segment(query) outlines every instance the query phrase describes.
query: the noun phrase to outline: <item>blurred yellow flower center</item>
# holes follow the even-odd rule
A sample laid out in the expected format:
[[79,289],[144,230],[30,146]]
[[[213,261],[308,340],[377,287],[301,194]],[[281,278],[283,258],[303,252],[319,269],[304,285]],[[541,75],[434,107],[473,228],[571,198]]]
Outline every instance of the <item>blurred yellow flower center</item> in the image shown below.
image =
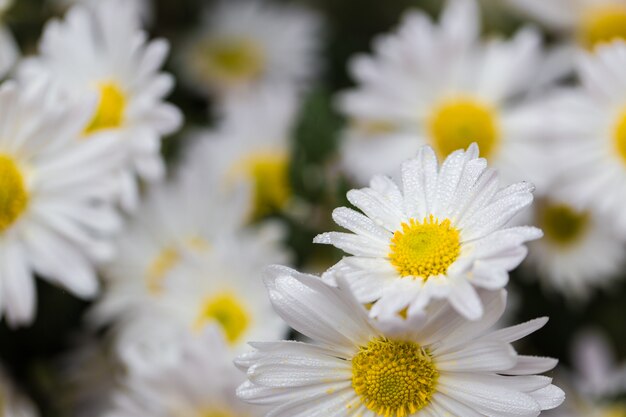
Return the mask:
[[352,360],[352,385],[364,405],[379,416],[390,417],[405,417],[413,414],[427,406],[430,402],[435,391],[439,374],[427,350],[413,342],[394,341],[384,338],[374,338],[366,346],[362,346]]
[[223,293],[207,298],[203,304],[199,315],[196,321],[195,328],[200,329],[212,322],[217,322],[223,330],[228,342],[232,344],[237,343],[244,332],[248,329],[250,322],[250,318],[248,312],[237,297],[231,293]]
[[432,144],[440,158],[444,158],[457,149],[466,149],[471,143],[476,142],[479,146],[481,155],[488,158],[494,152],[499,140],[499,131],[496,111],[489,106],[471,99],[452,99],[441,104],[432,114],[429,120],[429,126]]
[[0,154],[0,234],[7,229],[23,214],[28,204],[29,196],[23,175],[14,159],[8,155]]
[[622,162],[626,164],[626,109],[624,109],[618,118],[617,122],[614,128],[613,135],[614,135],[613,139],[615,150],[622,160]]
[[602,417],[626,417],[626,405],[622,404],[618,404],[610,406],[608,408],[604,409],[602,413],[599,415]]
[[202,412],[197,416],[200,417],[238,417],[228,411],[222,410],[208,410]]
[[[163,290],[163,283],[166,276],[181,260],[182,256],[180,250],[174,247],[163,248],[148,266],[146,272],[146,285],[149,292],[155,295],[160,294]],[[185,242],[185,248],[195,251],[204,251],[210,249],[210,245],[203,238],[197,237],[192,237]]]
[[584,46],[591,49],[600,44],[610,42],[617,39],[622,39],[626,40],[626,6],[619,4],[607,4],[593,7],[583,13],[583,19],[580,25],[579,32],[579,39]]
[[539,226],[543,229],[545,238],[557,244],[567,246],[579,240],[584,234],[587,229],[590,220],[588,212],[579,212],[567,205],[563,204],[547,204],[539,207]]
[[98,85],[98,89],[100,94],[98,106],[92,119],[86,128],[84,133],[87,135],[95,133],[102,130],[119,128],[123,124],[127,101],[123,92],[117,84],[112,82],[104,82]]
[[446,219],[442,222],[432,216],[421,221],[410,219],[409,223],[401,223],[402,229],[395,232],[390,242],[390,250],[389,257],[390,261],[402,277],[420,277],[425,280],[432,276],[445,274],[448,268],[459,256],[461,247],[459,231],[451,225],[450,219]]
[[217,80],[228,82],[235,82],[248,81],[258,77],[263,71],[265,64],[265,58],[262,49],[258,43],[252,39],[230,38],[214,39],[203,42],[199,47],[196,65],[201,73],[205,73]]
[[289,156],[285,153],[257,153],[247,158],[237,167],[236,171],[246,176],[251,182],[253,186],[254,200],[253,217],[257,219],[282,209],[288,201],[292,193],[289,175]]

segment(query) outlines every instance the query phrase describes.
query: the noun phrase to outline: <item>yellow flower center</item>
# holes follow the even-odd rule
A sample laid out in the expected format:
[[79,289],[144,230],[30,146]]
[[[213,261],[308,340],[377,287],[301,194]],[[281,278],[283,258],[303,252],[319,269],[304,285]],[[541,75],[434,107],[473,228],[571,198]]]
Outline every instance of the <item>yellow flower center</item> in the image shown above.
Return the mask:
[[352,385],[364,405],[379,416],[390,417],[403,417],[411,415],[427,406],[430,402],[435,391],[439,374],[428,351],[413,342],[394,341],[384,338],[374,338],[366,346],[362,346],[359,351],[352,359]]
[[624,109],[619,116],[613,130],[613,139],[614,149],[618,156],[621,158],[622,162],[626,164],[626,109]]
[[223,410],[206,410],[208,411],[203,411],[197,416],[200,417],[236,417],[234,414],[229,411]]
[[292,194],[289,172],[289,157],[287,153],[278,152],[274,153],[266,152],[250,155],[237,165],[234,170],[234,179],[243,177],[252,183],[253,191],[253,209],[252,218],[257,219],[283,209],[289,200]]
[[[181,250],[172,246],[163,248],[148,266],[146,272],[146,284],[148,291],[154,295],[160,294],[163,290],[163,283],[168,273],[180,262],[182,257]],[[188,239],[185,243],[184,249],[189,249],[198,252],[205,251],[210,249],[210,244],[200,237],[195,236]]]
[[103,82],[98,85],[98,89],[100,94],[98,106],[94,115],[85,130],[84,134],[89,135],[102,130],[119,128],[123,124],[127,101],[124,93],[116,83],[110,82]]
[[446,218],[442,223],[432,215],[421,222],[415,219],[410,219],[409,223],[401,223],[402,229],[395,232],[390,242],[389,260],[402,277],[420,277],[425,280],[432,276],[445,274],[448,268],[459,256],[461,247],[460,234],[458,230],[452,226],[450,220]]
[[583,18],[579,27],[579,38],[581,43],[587,48],[592,49],[600,44],[610,42],[617,39],[622,39],[626,40],[626,6],[619,4],[606,4],[590,8],[583,13]]
[[608,407],[602,411],[600,415],[603,417],[626,417],[626,405],[622,404],[616,404]]
[[201,74],[206,74],[217,81],[232,83],[246,82],[255,79],[261,75],[265,66],[265,58],[262,50],[258,43],[252,39],[230,38],[225,38],[221,39],[213,39],[200,43],[194,61],[194,65]]
[[11,157],[4,154],[0,154],[0,234],[8,229],[24,212],[28,204],[29,196],[23,175],[15,160]]
[[539,214],[539,226],[543,229],[545,238],[559,245],[566,246],[574,243],[582,237],[588,228],[590,217],[588,212],[579,212],[567,205],[563,204],[548,204],[542,206],[538,206]]
[[499,131],[496,111],[487,105],[471,99],[460,98],[443,102],[431,115],[429,121],[429,126],[432,144],[440,158],[444,158],[457,149],[466,149],[471,143],[476,142],[479,146],[482,155],[487,158],[492,155],[499,141]]
[[195,328],[200,329],[211,322],[217,322],[223,330],[228,342],[235,345],[248,328],[250,323],[250,317],[248,312],[236,296],[232,293],[226,292],[207,298],[201,307],[200,313],[196,319]]

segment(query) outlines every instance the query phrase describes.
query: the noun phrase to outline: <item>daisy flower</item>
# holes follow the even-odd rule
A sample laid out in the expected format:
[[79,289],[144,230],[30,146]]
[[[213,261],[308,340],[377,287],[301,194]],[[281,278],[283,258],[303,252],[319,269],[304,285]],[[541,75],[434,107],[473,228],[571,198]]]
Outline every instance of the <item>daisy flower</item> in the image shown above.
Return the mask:
[[582,87],[562,93],[555,100],[552,112],[557,138],[567,140],[562,146],[564,154],[561,170],[566,178],[560,194],[578,207],[589,207],[601,214],[607,226],[619,232],[621,237],[626,236],[626,211],[622,210],[626,202],[626,75],[622,70],[626,64],[626,43],[620,41],[613,44],[598,47],[594,54],[582,53],[579,58],[578,69],[582,82]]
[[282,210],[291,202],[292,192],[289,170],[290,165],[292,129],[300,104],[296,92],[292,88],[273,86],[266,86],[255,91],[235,95],[229,98],[220,109],[222,117],[220,125],[216,131],[198,133],[194,139],[195,144],[188,153],[188,163],[194,166],[207,167],[205,177],[217,177],[221,179],[221,187],[226,193],[246,185],[252,194],[248,208],[248,216],[257,219]]
[[544,238],[530,244],[528,261],[535,266],[539,277],[548,288],[554,289],[577,301],[585,300],[589,297],[591,288],[607,287],[618,276],[624,261],[624,243],[617,235],[611,226],[603,217],[588,209],[581,209],[567,200],[548,196],[539,198],[532,208],[532,223],[543,229]]
[[533,17],[557,31],[566,33],[576,38],[577,42],[582,46],[590,49],[602,44],[618,39],[626,40],[626,0],[506,0],[515,8]]
[[118,229],[120,221],[110,202],[114,189],[113,173],[123,164],[123,155],[118,151],[115,140],[105,137],[96,138],[92,141],[80,142],[83,125],[89,119],[94,103],[81,101],[66,107],[48,93],[44,83],[34,82],[24,86],[6,83],[0,87],[0,112],[6,116],[0,119],[0,278],[3,290],[0,299],[0,306],[11,326],[27,324],[33,320],[36,307],[34,274],[63,287],[81,298],[90,298],[98,292],[98,283],[92,263],[110,258],[113,250],[107,237]]
[[542,237],[541,231],[533,227],[507,227],[507,222],[517,213],[532,202],[532,184],[517,183],[501,189],[496,171],[487,167],[486,160],[478,157],[478,147],[474,144],[465,151],[454,151],[439,168],[434,150],[427,146],[420,149],[417,157],[402,164],[401,187],[387,177],[373,177],[369,188],[348,191],[348,200],[362,212],[344,207],[334,209],[333,216],[334,222],[354,233],[332,232],[321,234],[314,239],[316,243],[331,244],[350,254],[331,269],[325,276],[331,279],[336,276],[342,277],[350,284],[359,300],[364,303],[374,303],[371,309],[372,317],[393,315],[407,308],[409,316],[421,314],[432,299],[447,298],[456,310],[468,318],[479,319],[484,311],[474,286],[493,290],[502,288],[508,283],[508,272],[514,268],[525,258],[527,251],[524,242]]
[[98,106],[83,127],[83,136],[88,139],[103,132],[113,133],[121,139],[115,142],[127,153],[127,164],[119,173],[122,206],[130,208],[136,204],[137,186],[133,177],[134,172],[145,180],[156,181],[164,175],[164,165],[159,151],[161,138],[177,130],[181,123],[181,115],[177,108],[162,101],[173,87],[173,79],[170,75],[159,72],[168,52],[168,43],[164,40],[147,41],[147,35],[142,31],[131,1],[121,0],[103,0],[93,7],[78,5],[69,10],[64,20],[54,20],[46,26],[39,48],[41,54],[26,61],[20,71],[22,77],[27,80],[36,75],[44,74],[61,94],[67,97],[93,96],[98,98]]
[[235,395],[235,388],[243,381],[243,376],[232,364],[232,359],[219,333],[209,328],[198,337],[187,336],[177,341],[181,346],[181,356],[176,362],[164,362],[156,360],[150,363],[151,371],[149,375],[138,375],[130,374],[125,381],[126,389],[120,392],[116,398],[116,405],[111,412],[102,414],[106,417],[229,417],[243,416],[250,417],[261,416],[257,409],[238,400]]
[[309,10],[297,6],[284,4],[274,5],[266,1],[238,0],[221,0],[213,7],[206,11],[202,27],[183,47],[180,61],[182,73],[190,87],[221,95],[270,83],[287,83],[297,87],[313,77],[317,71],[317,53],[320,46],[320,23],[318,17]]
[[219,322],[233,348],[239,348],[247,339],[243,336],[269,334],[278,337],[285,332],[284,326],[273,312],[267,300],[258,297],[258,293],[263,290],[261,282],[255,278],[256,271],[270,263],[288,261],[289,256],[281,244],[284,234],[282,228],[271,222],[255,227],[246,227],[249,191],[243,187],[233,194],[223,195],[197,171],[186,173],[172,183],[164,184],[149,193],[137,216],[130,222],[118,240],[118,257],[103,267],[105,282],[104,294],[90,314],[94,323],[101,325],[114,322],[119,329],[119,350],[141,338],[148,343],[165,338],[165,321],[190,331],[198,331],[210,323]]
[[502,314],[506,304],[504,290],[484,295],[485,315],[481,320],[469,323],[443,303],[434,308],[421,328],[399,318],[392,321],[377,321],[369,318],[365,309],[343,285],[333,287],[314,276],[302,274],[287,268],[275,266],[266,271],[265,281],[274,308],[289,325],[315,342],[311,344],[289,341],[250,344],[256,350],[239,357],[235,364],[247,371],[248,381],[238,387],[237,395],[250,403],[275,407],[268,415],[298,417],[320,416],[373,417],[444,416],[538,416],[541,411],[558,406],[564,399],[563,391],[551,384],[551,378],[533,375],[552,369],[556,364],[555,359],[517,355],[511,344],[542,327],[548,319],[543,318],[495,331],[489,330]]
[[374,43],[374,56],[358,56],[351,63],[350,69],[358,87],[339,96],[339,107],[351,121],[342,150],[343,168],[360,183],[365,183],[373,174],[382,173],[392,175],[397,167],[407,156],[415,153],[420,146],[429,143],[442,159],[456,149],[465,149],[473,142],[478,143],[483,154],[507,181],[531,180],[541,189],[543,179],[535,174],[542,165],[541,144],[545,135],[545,114],[542,101],[528,97],[540,82],[547,56],[542,52],[540,34],[530,29],[522,29],[510,41],[494,38],[485,42],[480,42],[480,19],[475,0],[450,0],[438,24],[434,24],[424,13],[412,11],[406,14],[400,26],[393,34],[380,37]]

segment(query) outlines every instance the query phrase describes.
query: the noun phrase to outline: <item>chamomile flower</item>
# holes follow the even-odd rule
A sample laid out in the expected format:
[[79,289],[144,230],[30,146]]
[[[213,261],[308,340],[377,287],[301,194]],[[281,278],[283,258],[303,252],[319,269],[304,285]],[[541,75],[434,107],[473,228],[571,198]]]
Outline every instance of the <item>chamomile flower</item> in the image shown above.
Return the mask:
[[598,45],[618,39],[626,40],[626,1],[622,0],[506,0],[513,6],[558,31],[567,33],[574,37],[581,46],[591,49]]
[[314,276],[301,274],[287,268],[275,266],[267,269],[265,281],[274,308],[291,327],[314,340],[314,344],[287,341],[250,344],[256,351],[240,356],[236,362],[238,366],[246,370],[248,379],[237,391],[239,397],[251,403],[275,407],[268,415],[293,417],[328,416],[396,417],[445,415],[466,416],[538,416],[541,411],[558,406],[564,399],[563,391],[551,384],[551,378],[533,375],[551,369],[557,364],[554,359],[518,355],[510,344],[543,327],[547,320],[543,318],[495,331],[489,330],[503,313],[506,303],[504,290],[484,295],[485,314],[481,321],[468,322],[443,303],[433,309],[422,327],[398,317],[392,321],[377,321],[369,318],[365,309],[343,285],[333,287]]
[[21,68],[21,77],[27,80],[36,75],[44,74],[61,94],[68,97],[94,96],[98,98],[99,104],[83,127],[83,137],[87,139],[101,132],[113,133],[121,139],[116,142],[127,153],[127,163],[120,175],[121,202],[125,208],[132,208],[136,203],[137,193],[134,172],[147,181],[159,180],[164,175],[164,165],[159,151],[161,139],[176,130],[181,122],[181,115],[177,108],[163,101],[173,86],[173,79],[170,75],[159,72],[168,52],[168,43],[164,40],[147,41],[147,35],[141,30],[139,20],[130,1],[120,0],[103,0],[93,7],[78,5],[69,10],[64,20],[54,20],[46,26],[39,48],[40,55],[27,60]]
[[532,207],[533,218],[531,222],[543,230],[544,238],[530,244],[528,261],[536,267],[536,272],[546,287],[560,292],[578,302],[588,299],[592,289],[606,287],[616,279],[623,264],[625,247],[624,243],[602,216],[589,209],[582,209],[564,199],[545,197],[541,197]]
[[617,231],[621,237],[626,236],[626,211],[622,210],[626,202],[626,75],[622,70],[626,64],[626,43],[620,41],[613,44],[597,47],[594,54],[586,53],[580,55],[578,68],[582,83],[582,87],[560,94],[555,101],[553,117],[558,134],[565,140],[561,146],[564,153],[562,170],[567,179],[559,193],[578,207],[589,207],[600,213],[608,227]]
[[[240,345],[245,334],[280,328],[279,335],[285,329],[275,318],[268,303],[256,296],[263,286],[254,273],[269,263],[287,261],[288,257],[280,242],[283,237],[283,229],[272,223],[246,228],[249,192],[243,187],[233,194],[223,195],[197,171],[188,172],[172,183],[163,185],[149,193],[138,215],[130,223],[118,241],[119,256],[104,267],[106,291],[92,312],[92,318],[98,323],[116,322],[122,327],[136,327],[127,323],[144,314],[151,320],[161,312],[190,330],[200,329],[206,324],[221,320],[230,341]],[[141,337],[148,338],[148,326],[142,326]]]
[[202,27],[183,47],[180,59],[182,73],[190,87],[221,95],[266,84],[284,83],[294,86],[299,86],[314,76],[317,71],[317,52],[319,48],[320,24],[318,17],[310,11],[298,6],[284,4],[274,5],[267,1],[245,0],[221,0],[212,8],[206,11]]
[[0,399],[3,399],[0,403],[0,415],[7,417],[38,417],[39,414],[31,401],[20,392],[16,388],[9,379],[4,370],[0,369]]
[[522,29],[509,41],[497,39],[481,42],[479,38],[480,24],[476,2],[472,0],[451,0],[437,25],[421,12],[408,12],[395,33],[378,38],[374,44],[374,56],[359,56],[354,59],[350,68],[358,87],[339,96],[339,106],[351,121],[342,150],[343,168],[360,183],[365,183],[374,173],[392,175],[399,164],[424,144],[430,144],[442,159],[456,149],[463,149],[477,141],[483,154],[507,181],[531,180],[541,189],[543,179],[535,174],[542,163],[541,144],[545,135],[545,115],[542,100],[527,98],[543,75],[542,68],[548,57],[542,52],[540,35],[532,29]]
[[150,363],[151,373],[142,375],[130,374],[125,381],[126,389],[120,392],[116,399],[116,405],[112,411],[103,415],[107,417],[219,417],[260,416],[258,409],[241,402],[235,397],[235,388],[243,381],[243,375],[232,364],[232,358],[220,334],[210,327],[197,337],[186,336],[175,342],[181,345],[179,358],[173,362],[154,360]]
[[291,88],[273,86],[261,88],[253,92],[234,95],[221,106],[222,122],[216,131],[202,132],[196,135],[195,144],[188,153],[188,163],[194,166],[206,166],[208,176],[220,178],[222,188],[227,193],[242,186],[247,186],[252,194],[248,208],[249,216],[257,219],[286,208],[292,197],[292,190],[289,172],[291,152],[292,129],[299,106],[298,94]]
[[111,204],[114,182],[113,174],[123,162],[123,155],[119,152],[114,139],[102,136],[89,141],[80,142],[83,125],[89,119],[94,103],[81,101],[67,106],[50,96],[44,83],[34,82],[24,86],[6,83],[0,87],[0,111],[4,116],[0,121],[0,278],[3,290],[0,299],[0,308],[11,326],[29,324],[34,318],[36,306],[35,274],[70,291],[81,298],[90,298],[98,292],[98,283],[94,269],[94,262],[108,259],[113,253],[108,237],[119,228],[119,219]]
[[422,314],[432,299],[447,298],[456,310],[467,318],[476,319],[481,317],[483,309],[474,287],[480,287],[492,290],[503,288],[508,283],[508,272],[514,268],[525,258],[527,251],[524,242],[541,237],[541,231],[533,227],[508,227],[507,223],[517,213],[532,202],[532,185],[522,182],[502,188],[496,171],[487,167],[486,160],[478,157],[478,147],[474,144],[466,151],[454,151],[439,168],[434,150],[427,146],[421,148],[416,158],[409,160],[402,165],[402,183],[400,187],[388,177],[373,177],[369,188],[348,191],[348,200],[363,213],[342,206],[333,212],[335,222],[353,233],[331,232],[317,236],[314,242],[334,245],[351,255],[343,259],[326,274],[331,280],[336,276],[343,277],[350,285],[361,303],[374,303],[371,309],[372,316],[391,316],[406,308],[409,316]]

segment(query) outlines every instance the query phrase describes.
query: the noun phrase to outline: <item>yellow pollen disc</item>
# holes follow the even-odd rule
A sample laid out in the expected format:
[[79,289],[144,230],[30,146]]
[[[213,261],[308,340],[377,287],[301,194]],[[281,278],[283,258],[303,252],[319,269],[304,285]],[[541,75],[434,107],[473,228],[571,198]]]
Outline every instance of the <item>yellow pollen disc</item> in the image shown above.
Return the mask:
[[592,7],[583,13],[583,18],[580,24],[578,35],[581,43],[590,50],[599,45],[619,39],[626,40],[626,6],[619,4],[606,4],[595,7]]
[[[149,292],[155,295],[160,294],[163,290],[163,283],[168,273],[181,261],[182,255],[179,249],[172,246],[164,248],[161,251],[148,266],[146,272],[146,285]],[[184,243],[183,247],[192,251],[201,252],[210,250],[210,245],[204,238],[193,236]]]
[[390,252],[388,256],[391,263],[402,277],[420,277],[425,280],[432,276],[445,274],[449,266],[458,258],[461,249],[460,232],[452,226],[450,220],[446,219],[442,222],[432,216],[421,221],[410,219],[409,223],[401,223],[401,230],[396,231],[390,241]]
[[174,248],[164,248],[157,256],[148,267],[146,274],[146,285],[150,293],[155,294],[161,293],[163,289],[163,282],[166,275],[179,263],[181,256],[178,250]]
[[254,154],[246,158],[238,164],[233,170],[234,178],[244,178],[252,183],[254,196],[253,201],[254,206],[252,216],[255,220],[283,209],[291,197],[292,193],[289,171],[289,157],[287,153],[280,152],[272,153],[266,152]]
[[8,155],[0,154],[0,234],[8,229],[25,211],[29,200],[29,196],[23,175],[15,160]]
[[208,40],[199,44],[195,56],[193,64],[200,74],[206,74],[217,81],[232,83],[246,82],[255,79],[261,75],[265,66],[265,58],[262,49],[258,43],[252,39],[228,38]]
[[85,136],[102,130],[119,128],[123,124],[127,101],[125,95],[118,85],[112,82],[103,82],[98,85],[98,89],[100,94],[99,103],[95,113],[92,119],[89,123],[84,132]]
[[221,410],[208,410],[202,412],[197,416],[200,417],[238,417],[229,411]]
[[624,404],[616,404],[610,406],[602,411],[600,414],[601,417],[626,417],[626,405]]
[[460,149],[466,149],[471,143],[476,142],[479,146],[481,155],[487,158],[492,155],[499,141],[500,135],[498,125],[497,115],[494,109],[487,105],[474,100],[461,98],[445,101],[431,114],[428,125],[431,137],[432,144],[439,157],[444,158],[454,151]]
[[539,214],[539,226],[543,229],[546,239],[559,245],[566,246],[576,242],[585,234],[589,224],[590,217],[588,212],[579,212],[567,205],[563,204],[546,204],[542,206],[538,206]]
[[395,341],[384,338],[375,338],[365,346],[361,347],[359,351],[352,359],[352,386],[366,407],[380,416],[389,417],[406,417],[426,407],[430,402],[435,391],[439,374],[428,351],[413,342]]
[[613,130],[613,139],[614,149],[616,153],[621,159],[622,163],[626,164],[626,109],[624,109],[618,117]]
[[223,330],[228,342],[235,345],[248,328],[250,323],[250,317],[248,312],[236,296],[231,293],[223,293],[206,299],[201,308],[200,313],[196,319],[195,328],[200,329],[211,322],[217,322]]

